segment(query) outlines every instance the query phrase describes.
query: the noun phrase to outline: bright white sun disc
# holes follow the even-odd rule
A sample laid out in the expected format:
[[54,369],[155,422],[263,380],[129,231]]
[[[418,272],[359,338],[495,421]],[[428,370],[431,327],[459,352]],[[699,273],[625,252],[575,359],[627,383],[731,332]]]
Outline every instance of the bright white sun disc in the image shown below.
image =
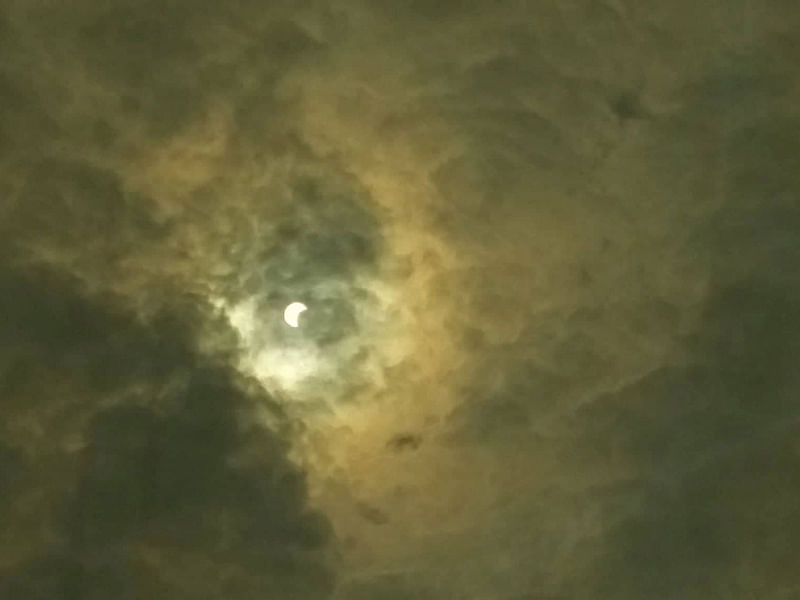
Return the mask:
[[284,320],[290,327],[297,328],[299,325],[299,315],[303,312],[307,310],[307,306],[300,302],[293,302],[287,306],[284,311]]

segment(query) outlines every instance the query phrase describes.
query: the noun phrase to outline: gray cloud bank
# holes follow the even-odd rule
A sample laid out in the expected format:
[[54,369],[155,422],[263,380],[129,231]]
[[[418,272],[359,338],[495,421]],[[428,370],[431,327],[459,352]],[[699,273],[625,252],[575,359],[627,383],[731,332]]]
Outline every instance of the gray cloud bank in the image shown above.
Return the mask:
[[113,298],[88,297],[77,283],[43,269],[21,271],[5,264],[2,271],[3,347],[3,503],[4,519],[2,598],[248,597],[277,594],[290,598],[322,597],[331,583],[319,552],[329,532],[324,519],[306,509],[303,477],[286,458],[286,442],[275,432],[246,418],[255,403],[270,405],[270,400],[228,366],[223,353],[215,359],[200,354],[195,346],[196,310],[188,305],[181,313],[166,311],[146,324],[117,308]]
[[[794,598],[800,587],[794,559],[800,541],[798,405],[800,214],[797,11],[790,2],[540,2],[192,2],[48,2],[10,0],[0,16],[0,598],[535,598]],[[274,316],[297,297],[311,304],[301,349],[322,357],[302,394],[280,394],[242,368],[242,355],[267,356],[270,377],[289,378],[268,352],[297,342]],[[321,399],[331,423],[297,414],[295,399]],[[251,307],[246,327],[232,327],[219,305]]]

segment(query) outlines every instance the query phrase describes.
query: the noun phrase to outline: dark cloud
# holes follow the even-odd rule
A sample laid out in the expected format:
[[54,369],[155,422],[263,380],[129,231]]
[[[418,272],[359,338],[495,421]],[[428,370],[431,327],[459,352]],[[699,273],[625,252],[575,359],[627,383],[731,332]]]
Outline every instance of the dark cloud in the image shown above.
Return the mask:
[[64,257],[93,262],[105,271],[113,273],[133,244],[151,244],[166,234],[166,226],[158,224],[148,212],[149,201],[141,195],[127,191],[119,175],[113,171],[80,161],[61,158],[44,158],[26,166],[24,183],[20,187],[15,204],[8,212],[3,227],[7,243],[15,244],[29,252],[52,252]]
[[4,498],[9,498],[13,493],[14,489],[22,474],[25,466],[24,456],[19,449],[4,446],[0,446],[0,493],[2,493]]
[[400,452],[408,450],[416,450],[422,442],[422,436],[414,433],[401,433],[392,437],[387,443],[387,447],[396,452]]
[[[214,357],[201,355],[194,346],[191,316],[169,314],[146,324],[115,305],[112,298],[91,298],[75,283],[41,269],[34,273],[6,267],[2,276],[4,325],[4,436],[23,441],[36,476],[25,475],[26,463],[20,451],[4,448],[2,465],[5,502],[11,504],[9,519],[22,518],[24,498],[40,485],[51,498],[52,514],[39,517],[53,526],[32,558],[15,565],[7,560],[3,598],[41,598],[137,597],[146,591],[160,597],[201,593],[197,582],[203,580],[207,597],[248,597],[254,593],[281,593],[286,597],[323,597],[330,584],[320,554],[328,535],[325,521],[307,509],[302,474],[287,460],[287,442],[246,415],[258,406],[270,407],[272,400]],[[22,419],[34,419],[43,430],[42,437],[23,439],[14,426]],[[54,463],[67,470],[45,486],[41,480]],[[79,453],[68,450],[68,438],[81,439]],[[41,385],[43,380],[64,382],[57,391]]]
[[646,109],[642,104],[641,99],[637,93],[626,91],[618,94],[610,101],[610,107],[613,112],[619,119],[623,123],[628,120],[633,119],[641,119],[647,117],[647,113]]
[[[228,105],[229,123],[254,132],[253,104],[276,108],[272,90],[288,65],[316,44],[289,16],[271,16],[250,5],[201,12],[194,3],[145,4],[121,3],[57,7],[51,12],[17,6],[3,10],[3,44],[8,50],[0,76],[0,141],[3,145],[2,262],[0,269],[0,384],[4,421],[0,459],[3,521],[11,524],[0,546],[0,598],[256,597],[327,598],[334,578],[326,554],[331,532],[327,519],[309,507],[304,472],[289,459],[291,422],[261,385],[239,371],[239,339],[212,303],[221,297],[235,300],[304,292],[320,301],[315,319],[318,342],[327,345],[353,333],[352,309],[337,290],[316,289],[321,281],[344,279],[375,260],[375,224],[354,186],[299,145],[278,140],[277,157],[306,165],[309,175],[291,175],[281,202],[274,196],[284,183],[272,181],[262,196],[227,205],[219,200],[232,188],[215,164],[202,164],[200,177],[181,190],[197,208],[187,216],[177,195],[164,192],[163,184],[185,169],[180,138],[206,117],[210,103]],[[258,223],[260,230],[218,246],[214,216],[222,227]],[[177,143],[177,164],[162,170],[159,151]],[[241,146],[266,142],[240,135]],[[220,266],[241,266],[233,279]],[[316,274],[304,267],[319,262]],[[257,87],[241,85],[248,77]]]
[[[317,43],[291,19],[280,15],[281,8],[275,5],[268,11],[252,1],[223,6],[211,4],[199,5],[193,2],[137,3],[124,1],[108,4],[86,5],[65,20],[70,23],[68,43],[82,59],[82,64],[91,69],[118,93],[123,111],[146,122],[149,132],[159,137],[174,134],[202,115],[206,102],[214,98],[230,97],[234,99],[242,116],[248,114],[244,106],[252,102],[261,102],[261,109],[273,110],[277,108],[270,89],[289,65],[314,49]],[[259,87],[249,91],[243,80],[255,76]]]
[[749,590],[777,597],[798,585],[796,577],[785,567],[791,560],[788,540],[798,536],[797,516],[786,502],[797,493],[799,478],[794,463],[795,445],[791,440],[799,419],[793,399],[799,381],[787,358],[795,353],[798,337],[796,308],[791,296],[763,281],[751,280],[720,291],[709,305],[706,327],[698,343],[697,366],[660,370],[621,392],[601,399],[581,418],[584,430],[593,434],[584,442],[605,461],[621,454],[638,462],[640,480],[632,491],[639,498],[634,514],[620,515],[611,529],[603,563],[609,564],[599,585],[609,597],[706,597],[718,595],[741,597]]
[[[794,268],[800,241],[796,234],[797,148],[789,132],[796,130],[784,65],[772,59],[765,44],[719,51],[703,73],[680,90],[681,103],[665,116],[644,87],[629,85],[630,92],[610,93],[612,111],[640,134],[658,139],[650,154],[627,157],[617,198],[595,197],[609,210],[624,200],[631,171],[651,162],[667,178],[695,182],[689,190],[672,187],[658,173],[633,201],[655,208],[664,189],[669,191],[664,203],[682,207],[673,215],[663,211],[639,248],[647,270],[633,271],[607,296],[601,290],[611,273],[603,264],[609,258],[624,266],[638,263],[637,251],[618,256],[617,244],[626,244],[624,229],[568,266],[584,276],[559,280],[568,290],[563,301],[551,301],[531,312],[528,324],[503,339],[493,327],[479,325],[500,309],[506,316],[518,279],[506,277],[507,261],[483,271],[487,289],[474,288],[475,315],[464,339],[474,361],[460,391],[462,402],[451,414],[449,443],[465,449],[476,443],[511,462],[523,452],[531,458],[513,463],[536,471],[511,478],[507,515],[529,531],[519,536],[529,548],[517,556],[520,565],[549,565],[539,575],[542,585],[571,597],[633,598],[790,597],[798,590],[797,578],[788,568],[797,520],[787,500],[798,493],[792,436],[798,426],[795,398],[800,383],[791,365],[800,337],[795,299],[800,291]],[[511,159],[496,168],[491,150],[478,150],[470,168],[436,173],[443,196],[450,185],[461,185],[443,210],[459,205],[464,209],[442,227],[460,234],[463,246],[499,257],[501,223],[518,209],[507,199],[509,191],[532,207],[553,199],[519,183],[527,180]],[[635,376],[631,366],[643,339],[664,339],[664,354]],[[692,265],[671,292],[649,277],[664,270],[668,262]],[[497,78],[504,69],[510,86],[524,80],[507,60],[481,74]],[[704,272],[704,294],[688,304],[694,268]],[[573,219],[590,212],[599,231],[606,226],[588,203],[570,205]],[[539,277],[549,256],[544,249],[531,260],[531,278]],[[543,547],[551,538],[569,557],[549,561]],[[657,243],[649,235],[669,237],[670,252],[649,255]],[[513,544],[512,537],[490,542],[498,555]],[[497,129],[517,118],[509,111],[495,117]],[[551,171],[573,161],[554,152]],[[519,137],[532,145],[534,139],[558,143],[542,133]],[[486,147],[516,148],[510,136],[508,142],[487,141]],[[578,228],[562,232],[594,239],[596,233]],[[531,219],[531,236],[548,234]],[[469,238],[484,226],[487,236],[473,243]],[[554,122],[562,133],[570,128],[567,118]],[[547,521],[560,524],[553,533],[541,525]],[[536,288],[527,288],[532,304],[537,306]],[[622,377],[609,376],[627,361]],[[551,586],[555,573],[564,573],[562,582]],[[642,283],[648,291],[640,297],[634,287]],[[503,295],[488,287],[508,285]],[[571,531],[575,522],[581,523],[585,533]]]
[[405,573],[388,573],[379,575],[367,581],[355,581],[347,583],[335,597],[350,600],[365,600],[369,599],[384,600],[398,600],[403,599],[426,600],[436,597],[435,590],[428,588],[413,580],[412,575]]
[[[36,560],[19,571],[7,577],[0,588],[5,597],[35,600],[49,598],[90,599],[107,597],[109,595],[122,598],[134,598],[138,592],[130,573],[123,570],[101,566],[88,566],[70,557],[52,555]],[[157,591],[151,587],[149,592]]]
[[[713,286],[706,301],[699,329],[684,340],[688,364],[660,368],[620,391],[602,397],[581,412],[574,426],[588,436],[580,441],[605,465],[624,457],[635,465],[635,484],[626,491],[632,501],[625,512],[609,517],[610,525],[596,586],[605,597],[697,598],[720,597],[792,597],[800,584],[790,568],[791,542],[799,535],[797,515],[787,500],[800,492],[794,438],[799,419],[795,399],[800,383],[790,358],[798,353],[800,315],[796,303],[800,285],[795,273],[784,266],[795,262],[800,239],[788,230],[797,219],[787,199],[797,195],[794,143],[784,135],[791,127],[779,113],[765,118],[758,109],[746,120],[727,121],[721,146],[722,166],[719,175],[724,192],[719,208],[693,232],[692,247],[713,265]],[[764,108],[765,100],[753,100],[765,87],[747,90],[744,101]]]
[[389,521],[389,517],[384,512],[377,508],[363,503],[357,503],[356,508],[360,516],[361,516],[366,520],[375,525],[381,525],[386,523]]

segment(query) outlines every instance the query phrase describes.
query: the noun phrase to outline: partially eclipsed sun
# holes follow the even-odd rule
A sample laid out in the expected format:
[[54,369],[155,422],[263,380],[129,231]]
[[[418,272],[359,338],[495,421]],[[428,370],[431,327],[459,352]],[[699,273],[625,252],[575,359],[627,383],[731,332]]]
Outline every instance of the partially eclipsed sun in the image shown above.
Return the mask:
[[297,328],[299,325],[299,318],[300,314],[307,310],[307,306],[300,302],[293,302],[286,307],[284,311],[284,320],[290,327]]

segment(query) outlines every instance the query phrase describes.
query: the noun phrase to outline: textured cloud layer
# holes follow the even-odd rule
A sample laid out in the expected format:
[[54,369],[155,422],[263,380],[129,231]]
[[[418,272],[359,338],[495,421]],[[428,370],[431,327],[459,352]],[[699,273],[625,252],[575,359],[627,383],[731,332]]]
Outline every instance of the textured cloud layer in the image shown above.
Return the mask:
[[286,457],[286,442],[251,417],[255,408],[269,409],[273,401],[228,366],[224,345],[212,356],[205,356],[196,349],[199,315],[195,305],[166,309],[147,323],[119,309],[114,297],[91,296],[76,282],[41,268],[24,270],[5,264],[0,277],[6,325],[3,329],[4,497],[2,598],[201,597],[246,597],[281,593],[290,598],[322,597],[330,584],[320,552],[329,530],[323,519],[306,509],[303,478]]
[[[4,419],[0,428],[1,596],[12,598],[482,598],[792,598],[800,585],[791,559],[800,537],[796,430],[799,279],[797,12],[790,3],[708,2],[395,2],[11,2],[0,9],[0,400]],[[310,305],[297,331],[282,326],[280,312],[294,299]]]

